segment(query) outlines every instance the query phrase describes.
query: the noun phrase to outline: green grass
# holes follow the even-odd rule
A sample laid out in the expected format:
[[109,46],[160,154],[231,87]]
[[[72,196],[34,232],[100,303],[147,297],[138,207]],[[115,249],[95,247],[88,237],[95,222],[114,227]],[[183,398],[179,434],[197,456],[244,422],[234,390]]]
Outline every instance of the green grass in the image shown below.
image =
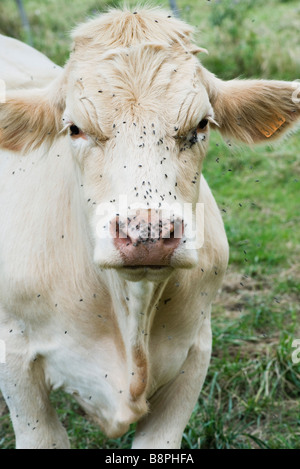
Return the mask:
[[[293,339],[300,338],[300,316],[299,309],[300,287],[299,199],[300,183],[300,143],[299,132],[275,147],[266,146],[252,149],[230,146],[221,139],[218,134],[213,134],[204,166],[204,172],[221,210],[230,244],[230,265],[223,288],[213,309],[213,356],[205,385],[183,437],[183,448],[263,448],[300,448],[300,365],[293,364],[291,360]],[[300,7],[298,1],[224,0],[218,2],[202,0],[193,1],[178,0],[182,17],[196,26],[198,45],[208,48],[210,55],[200,55],[204,65],[224,79],[242,76],[293,80],[300,77]],[[108,4],[97,0],[48,1],[24,0],[31,24],[35,46],[62,66],[68,54],[69,42],[67,34],[78,21],[82,21],[95,10],[101,10]],[[134,434],[134,425],[126,435],[116,440],[109,440],[86,417],[74,400],[58,390],[51,396],[60,418],[68,430],[73,448],[129,448]],[[2,0],[0,7],[0,31],[25,40],[14,3],[10,0]],[[14,447],[14,437],[7,412],[0,403],[0,448],[6,449]]]
[[296,195],[300,189],[300,166],[297,149],[299,145],[299,135],[292,136],[289,140],[274,148],[266,147],[253,150],[229,147],[221,141],[218,135],[213,135],[203,171],[219,202],[227,232],[231,242],[231,262],[240,268],[244,268],[246,273],[272,273],[274,269],[295,265],[299,259],[300,250],[298,241],[299,234],[296,228],[299,217],[299,201]]

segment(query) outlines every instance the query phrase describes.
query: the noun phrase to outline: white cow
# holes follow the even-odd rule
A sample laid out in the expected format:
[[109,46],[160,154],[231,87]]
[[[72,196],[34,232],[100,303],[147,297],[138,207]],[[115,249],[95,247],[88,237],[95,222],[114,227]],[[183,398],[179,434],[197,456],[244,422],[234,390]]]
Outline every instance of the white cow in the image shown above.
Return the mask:
[[[179,448],[183,431],[189,419],[205,378],[211,354],[210,307],[221,284],[228,260],[228,247],[220,213],[201,171],[211,127],[238,140],[251,143],[273,140],[292,128],[300,117],[299,103],[294,99],[295,83],[273,81],[221,81],[207,71],[195,57],[199,50],[192,42],[192,28],[160,9],[135,11],[115,10],[79,26],[73,34],[73,51],[64,69],[59,68],[33,50],[12,40],[1,37],[0,76],[7,84],[6,102],[0,105],[0,337],[6,347],[6,361],[0,365],[1,390],[9,407],[16,436],[17,448],[65,448],[69,446],[67,435],[49,401],[49,390],[60,388],[75,396],[86,411],[95,418],[108,436],[115,437],[124,433],[132,422],[138,422],[133,448]],[[204,206],[204,221],[200,216]]]

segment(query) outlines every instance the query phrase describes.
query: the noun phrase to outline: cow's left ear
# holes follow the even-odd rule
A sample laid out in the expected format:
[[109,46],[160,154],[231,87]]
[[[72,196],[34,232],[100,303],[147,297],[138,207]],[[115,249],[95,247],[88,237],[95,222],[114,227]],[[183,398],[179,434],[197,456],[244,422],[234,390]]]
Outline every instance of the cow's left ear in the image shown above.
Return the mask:
[[226,82],[218,79],[209,72],[205,74],[207,87],[215,114],[215,119],[219,126],[220,132],[226,137],[233,138],[238,141],[244,142],[249,144],[254,143],[261,143],[275,140],[300,123],[300,82],[293,82],[258,80],[232,80]]
[[8,92],[6,98],[5,102],[0,104],[0,148],[25,153],[40,146],[43,143],[47,142],[51,143],[61,129],[62,125],[61,118],[65,106],[63,90],[61,86],[61,81],[54,81],[48,88],[42,89],[27,89]]

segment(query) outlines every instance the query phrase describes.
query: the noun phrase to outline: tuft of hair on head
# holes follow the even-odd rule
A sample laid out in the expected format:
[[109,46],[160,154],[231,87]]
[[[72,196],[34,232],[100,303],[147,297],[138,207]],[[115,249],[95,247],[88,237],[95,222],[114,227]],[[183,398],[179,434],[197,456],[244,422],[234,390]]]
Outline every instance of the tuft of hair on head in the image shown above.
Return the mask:
[[141,42],[159,42],[167,44],[180,43],[189,49],[191,45],[194,28],[183,21],[176,18],[170,11],[155,7],[149,7],[144,5],[133,8],[124,7],[123,9],[111,9],[106,13],[97,16],[77,26],[72,32],[72,38],[74,42],[73,48],[73,52],[89,47],[103,48],[103,50],[116,47],[128,47]]

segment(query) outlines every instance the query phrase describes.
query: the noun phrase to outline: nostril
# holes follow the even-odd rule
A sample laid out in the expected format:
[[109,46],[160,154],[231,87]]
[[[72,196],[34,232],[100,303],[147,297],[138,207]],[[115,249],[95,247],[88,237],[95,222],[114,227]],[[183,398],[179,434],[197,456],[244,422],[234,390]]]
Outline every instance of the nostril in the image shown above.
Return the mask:
[[164,237],[163,240],[164,245],[169,246],[173,245],[175,241],[176,242],[178,241],[175,238],[174,234],[174,230],[172,231],[170,231],[170,233],[169,237]]
[[116,238],[123,238],[127,236],[124,230],[124,224],[121,222],[120,221],[119,217],[116,217],[115,222],[115,232]]
[[183,236],[184,228],[183,222],[180,220],[174,220],[176,221],[170,223],[170,228],[169,233],[165,236],[163,238],[163,242],[165,246],[170,248],[174,248],[179,244],[180,240]]
[[129,246],[132,242],[131,238],[128,235],[127,228],[128,228],[126,223],[120,220],[118,216],[110,223],[110,229],[112,237],[116,240],[119,245],[124,245]]
[[167,239],[174,238],[178,239],[183,237],[184,229],[184,225],[182,220],[178,219],[169,223],[168,230],[163,237],[163,238]]

